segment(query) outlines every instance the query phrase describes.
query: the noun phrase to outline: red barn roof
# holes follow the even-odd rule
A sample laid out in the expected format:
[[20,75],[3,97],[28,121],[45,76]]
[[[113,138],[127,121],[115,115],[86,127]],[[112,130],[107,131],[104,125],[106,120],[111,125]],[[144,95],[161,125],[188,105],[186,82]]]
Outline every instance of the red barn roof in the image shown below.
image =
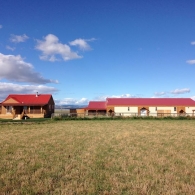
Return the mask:
[[106,101],[90,101],[88,107],[84,108],[87,110],[106,110]]
[[2,103],[2,105],[11,105],[9,106],[20,105],[24,106],[27,105],[44,105],[48,104],[48,103],[51,98],[53,99],[51,94],[38,94],[40,95],[32,94],[10,94]]
[[117,106],[128,106],[126,105],[133,106],[195,106],[195,101],[190,98],[107,98],[107,106],[112,106],[116,105]]

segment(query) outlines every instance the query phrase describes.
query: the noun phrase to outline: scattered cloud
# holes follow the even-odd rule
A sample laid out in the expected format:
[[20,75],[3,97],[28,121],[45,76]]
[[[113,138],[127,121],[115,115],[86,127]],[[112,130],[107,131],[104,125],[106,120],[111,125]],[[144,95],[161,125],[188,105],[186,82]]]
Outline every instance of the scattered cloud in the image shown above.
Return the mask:
[[167,92],[155,92],[154,95],[157,96],[161,96],[166,95]]
[[55,100],[56,104],[61,105],[87,105],[89,101],[87,98],[76,99],[72,98],[65,98],[61,100]]
[[13,47],[11,47],[7,45],[6,48],[7,49],[13,51],[16,49]]
[[41,60],[45,60],[53,62],[61,59],[56,58],[60,56],[61,56],[64,61],[76,59],[82,58],[82,56],[80,56],[75,52],[71,51],[71,47],[66,44],[64,44],[60,43],[58,37],[52,34],[48,34],[45,38],[44,36],[44,40],[37,40],[37,44],[35,47],[36,49],[41,51],[42,53],[42,55],[40,57]]
[[22,94],[32,94],[38,92],[39,94],[43,93],[52,94],[58,91],[56,88],[42,85],[37,85],[39,86],[33,85],[22,85],[11,83],[0,82],[0,102],[4,100],[8,95],[9,94],[15,94],[13,93]]
[[194,41],[190,43],[193,45],[195,45],[195,41]]
[[2,27],[4,26],[0,25],[0,29],[4,28]]
[[176,89],[170,92],[172,94],[180,94],[189,93],[190,91],[190,89],[188,88],[184,88],[182,89]]
[[97,96],[92,99],[95,101],[105,101],[107,97],[108,96]]
[[94,38],[90,39],[77,39],[68,43],[72,46],[77,46],[82,50],[91,50],[91,48],[89,44],[87,42],[96,40]]
[[139,96],[128,94],[123,94],[121,95],[109,95],[97,96],[93,98],[93,100],[98,101],[105,101],[107,97],[108,98],[134,98],[139,97]]
[[188,88],[185,88],[181,89],[177,89],[167,92],[155,92],[154,94],[155,96],[153,97],[165,96],[165,94],[167,98],[168,96],[168,94],[174,94],[175,95],[189,93],[190,91],[190,89]]
[[185,62],[189,63],[187,64],[195,64],[195,60],[189,60]]
[[23,58],[19,55],[16,56],[12,55],[5,55],[1,53],[0,54],[0,79],[6,79],[11,81],[22,82],[26,82],[39,84],[54,83],[58,83],[58,81],[56,80],[52,80],[43,78],[43,76],[39,75],[41,74],[33,70],[34,66],[29,63],[25,62]]
[[115,95],[109,96],[107,97],[118,98],[133,98],[137,97],[137,96],[129,94],[123,94],[121,95]]
[[15,43],[24,42],[28,39],[30,38],[26,35],[25,34],[21,35],[17,35],[11,34],[10,41]]

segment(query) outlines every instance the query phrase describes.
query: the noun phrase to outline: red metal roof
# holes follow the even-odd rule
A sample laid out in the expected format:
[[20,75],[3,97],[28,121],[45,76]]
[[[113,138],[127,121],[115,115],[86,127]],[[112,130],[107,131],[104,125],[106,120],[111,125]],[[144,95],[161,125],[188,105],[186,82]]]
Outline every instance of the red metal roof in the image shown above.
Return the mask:
[[195,101],[190,98],[107,98],[107,106],[128,106],[126,105],[131,106],[195,106]]
[[106,110],[106,101],[90,101],[88,107],[84,108],[87,110]]
[[[2,105],[24,105],[22,106],[29,105],[46,105],[49,101],[51,97],[52,99],[52,95],[50,94],[37,94],[39,95],[33,94],[10,94],[2,103]],[[15,103],[6,103],[7,99],[8,101],[9,99],[13,99],[18,102]]]

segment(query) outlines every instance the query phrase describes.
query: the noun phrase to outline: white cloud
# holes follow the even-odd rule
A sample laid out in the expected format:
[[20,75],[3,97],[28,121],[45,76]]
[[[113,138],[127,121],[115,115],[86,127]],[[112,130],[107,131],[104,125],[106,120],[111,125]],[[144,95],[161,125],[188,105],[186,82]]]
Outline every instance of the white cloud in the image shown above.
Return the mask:
[[195,41],[190,43],[193,45],[195,45]]
[[65,98],[62,100],[56,100],[57,103],[55,104],[64,105],[87,105],[89,101],[88,100],[87,98],[76,99],[72,98]]
[[17,43],[22,42],[24,42],[28,39],[30,38],[26,35],[25,34],[21,35],[16,35],[12,34],[10,38],[10,41],[13,42]]
[[39,40],[37,42],[36,49],[41,51],[42,53],[42,55],[40,57],[41,60],[46,60],[54,62],[55,61],[60,60],[55,56],[61,56],[65,62],[66,61],[69,60],[82,58],[82,56],[80,56],[75,52],[71,51],[71,49],[68,45],[60,43],[58,37],[52,34],[48,34],[44,39],[43,41]]
[[4,26],[0,25],[0,29],[4,28],[2,27]]
[[195,60],[189,60],[185,62],[189,63],[187,64],[195,64]]
[[37,85],[39,86],[33,85],[22,85],[10,83],[0,82],[0,102],[4,100],[9,94],[30,94],[36,94],[37,91],[39,94],[44,93],[50,94],[54,93],[58,91],[56,88],[52,87],[50,87],[42,85]]
[[34,67],[29,63],[25,62],[21,56],[19,55],[16,56],[12,55],[5,55],[1,53],[0,54],[0,79],[6,79],[11,81],[24,82],[34,83],[39,84],[54,83],[58,83],[58,81],[56,81],[48,79],[42,78],[44,77],[40,75],[40,73],[34,71],[33,69]]
[[193,99],[195,102],[195,96],[192,96],[191,99]]
[[188,88],[184,88],[182,89],[176,89],[170,92],[172,94],[180,94],[189,93],[190,91],[190,89]]
[[68,43],[72,46],[77,46],[82,50],[90,50],[91,48],[89,44],[88,45],[87,40],[83,39],[77,39],[71,42]]
[[11,47],[7,45],[6,48],[7,49],[13,51],[16,49],[13,47]]

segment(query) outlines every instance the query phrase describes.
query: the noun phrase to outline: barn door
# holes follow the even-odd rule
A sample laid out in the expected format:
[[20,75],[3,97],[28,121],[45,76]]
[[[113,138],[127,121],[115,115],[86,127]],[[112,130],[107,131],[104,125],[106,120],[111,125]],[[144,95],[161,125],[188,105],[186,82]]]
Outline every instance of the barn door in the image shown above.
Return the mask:
[[140,115],[143,116],[147,116],[147,110],[144,108],[143,107],[140,111]]

